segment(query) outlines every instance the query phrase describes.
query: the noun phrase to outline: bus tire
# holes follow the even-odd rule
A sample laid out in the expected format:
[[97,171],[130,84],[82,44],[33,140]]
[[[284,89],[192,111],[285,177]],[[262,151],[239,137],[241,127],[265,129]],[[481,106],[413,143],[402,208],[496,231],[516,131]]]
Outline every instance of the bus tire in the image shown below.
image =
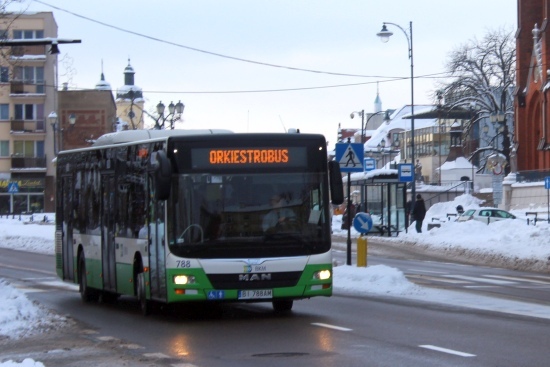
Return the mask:
[[293,304],[293,300],[284,299],[282,300],[276,300],[272,301],[273,309],[277,312],[288,312],[292,310]]
[[140,305],[140,309],[143,316],[148,316],[151,312],[151,301],[147,300],[146,293],[146,287],[145,274],[143,270],[137,274],[137,297]]
[[81,252],[79,263],[79,291],[83,302],[88,303],[97,301],[99,299],[99,295],[92,289],[88,287],[87,282],[86,269],[86,265],[84,256]]

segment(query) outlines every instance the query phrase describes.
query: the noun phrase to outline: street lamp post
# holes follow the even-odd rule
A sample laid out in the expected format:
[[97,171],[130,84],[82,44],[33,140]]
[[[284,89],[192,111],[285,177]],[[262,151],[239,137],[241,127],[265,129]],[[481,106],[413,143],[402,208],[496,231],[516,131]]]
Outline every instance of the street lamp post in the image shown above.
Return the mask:
[[386,111],[380,111],[373,113],[367,118],[366,123],[364,120],[365,113],[364,110],[360,110],[362,111],[355,111],[350,114],[350,118],[353,119],[355,116],[355,114],[360,115],[362,120],[361,121],[361,143],[363,144],[365,143],[364,136],[366,132],[366,129],[371,118],[382,113],[386,113],[387,116],[388,112]]
[[181,119],[182,114],[185,106],[181,101],[174,105],[172,101],[168,107],[168,115],[164,116],[166,106],[161,102],[156,106],[158,117],[155,122],[155,125],[154,129],[158,130],[165,129],[165,122],[169,121],[170,125],[170,129],[174,130],[174,123]]
[[[414,97],[414,74],[413,51],[413,33],[412,20],[409,24],[409,33],[403,28],[397,24],[389,22],[384,22],[383,25],[382,30],[377,34],[384,43],[388,42],[393,33],[387,29],[386,25],[392,25],[398,27],[406,36],[408,44],[408,55],[410,60],[411,88],[411,154],[412,164],[415,165],[415,140]],[[415,193],[416,191],[416,178],[413,178],[411,185],[411,200],[413,208],[416,197]]]
[[56,112],[52,111],[48,116],[48,122],[49,120],[51,127],[52,125],[53,137],[53,143],[54,153],[57,157],[59,150],[57,146],[57,142],[59,139],[57,138],[58,128],[59,130],[58,123],[58,116]]
[[[53,138],[54,154],[57,155],[59,151],[63,149],[63,133],[64,129],[60,125],[59,119],[57,113],[53,110],[48,116],[48,121],[52,127],[53,133]],[[68,118],[69,124],[69,132],[73,128],[76,122],[76,115],[73,113],[71,113]]]

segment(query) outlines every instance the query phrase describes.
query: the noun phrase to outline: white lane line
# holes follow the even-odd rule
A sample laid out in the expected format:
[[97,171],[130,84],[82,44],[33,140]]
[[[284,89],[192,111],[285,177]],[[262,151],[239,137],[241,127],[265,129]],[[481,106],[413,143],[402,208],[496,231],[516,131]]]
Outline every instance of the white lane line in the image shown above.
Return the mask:
[[450,354],[465,357],[475,357],[476,355],[458,351],[450,349],[434,346],[432,345],[419,345],[419,347],[432,350]]
[[333,325],[322,323],[312,323],[312,325],[327,328],[342,331],[352,331],[353,329],[346,328]]
[[40,270],[33,268],[29,268],[17,266],[14,266],[3,263],[0,263],[0,267],[12,269],[16,270],[29,271],[43,274],[47,275],[51,275],[55,276],[55,272],[50,271],[46,271]]
[[490,283],[488,284],[506,285],[517,284],[517,282],[505,281],[481,278],[477,277],[464,276],[460,275],[444,275],[444,277],[459,279],[472,281],[475,282]]
[[170,356],[160,352],[158,353],[145,353],[142,355],[148,358],[164,359],[168,359],[171,358]]
[[459,280],[447,279],[436,277],[420,275],[407,275],[408,278],[410,278],[422,280],[426,280],[442,282],[446,283],[457,284],[469,284],[473,283],[471,281]]
[[410,268],[406,271],[418,273],[425,273],[442,274],[448,274],[448,272],[440,271],[432,271],[421,269]]
[[550,285],[550,282],[537,280],[532,279],[528,278],[524,278],[507,276],[489,275],[484,275],[487,277],[502,279],[518,281],[532,283],[539,284]]

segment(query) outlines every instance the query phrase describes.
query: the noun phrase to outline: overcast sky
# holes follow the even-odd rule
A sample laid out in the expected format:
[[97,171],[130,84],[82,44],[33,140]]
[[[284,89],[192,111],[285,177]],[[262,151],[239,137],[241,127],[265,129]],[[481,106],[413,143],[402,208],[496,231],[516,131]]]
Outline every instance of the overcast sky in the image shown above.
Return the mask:
[[[482,38],[487,31],[503,27],[513,32],[517,27],[517,0],[463,0],[459,1],[411,0],[288,0],[266,1],[253,0],[211,1],[166,0],[157,2],[141,0],[103,0],[85,1],[63,0],[26,0],[28,11],[52,11],[59,27],[58,37],[82,39],[82,44],[60,45],[59,83],[68,82],[71,88],[93,88],[100,78],[102,61],[106,79],[115,90],[124,84],[123,72],[130,58],[135,71],[135,83],[143,89],[146,110],[153,113],[158,102],[182,101],[185,105],[183,128],[228,128],[237,132],[280,132],[293,127],[309,132],[324,134],[332,147],[338,126],[361,128],[360,119],[349,120],[350,112],[363,109],[373,113],[378,82],[383,109],[398,108],[411,103],[407,38],[399,28],[388,25],[394,35],[386,45],[376,36],[384,21],[398,24],[407,31],[412,20],[415,82],[415,104],[434,103],[432,95],[437,79],[419,77],[441,73],[452,50],[474,38]],[[274,67],[217,56],[210,53],[285,67]],[[348,76],[293,70],[286,67],[334,73],[366,76]],[[262,91],[253,93],[235,93],[243,91]],[[400,76],[403,80],[389,81]]]

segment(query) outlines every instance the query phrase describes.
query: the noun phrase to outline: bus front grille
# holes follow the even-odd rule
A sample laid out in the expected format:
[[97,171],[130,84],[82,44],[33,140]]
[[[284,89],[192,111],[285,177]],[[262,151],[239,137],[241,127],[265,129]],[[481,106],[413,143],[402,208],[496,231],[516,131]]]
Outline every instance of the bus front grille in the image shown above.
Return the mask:
[[284,287],[291,287],[296,286],[302,273],[300,272],[279,272],[275,273],[253,273],[231,274],[209,274],[208,277],[213,287],[220,290],[227,289],[258,289]]

